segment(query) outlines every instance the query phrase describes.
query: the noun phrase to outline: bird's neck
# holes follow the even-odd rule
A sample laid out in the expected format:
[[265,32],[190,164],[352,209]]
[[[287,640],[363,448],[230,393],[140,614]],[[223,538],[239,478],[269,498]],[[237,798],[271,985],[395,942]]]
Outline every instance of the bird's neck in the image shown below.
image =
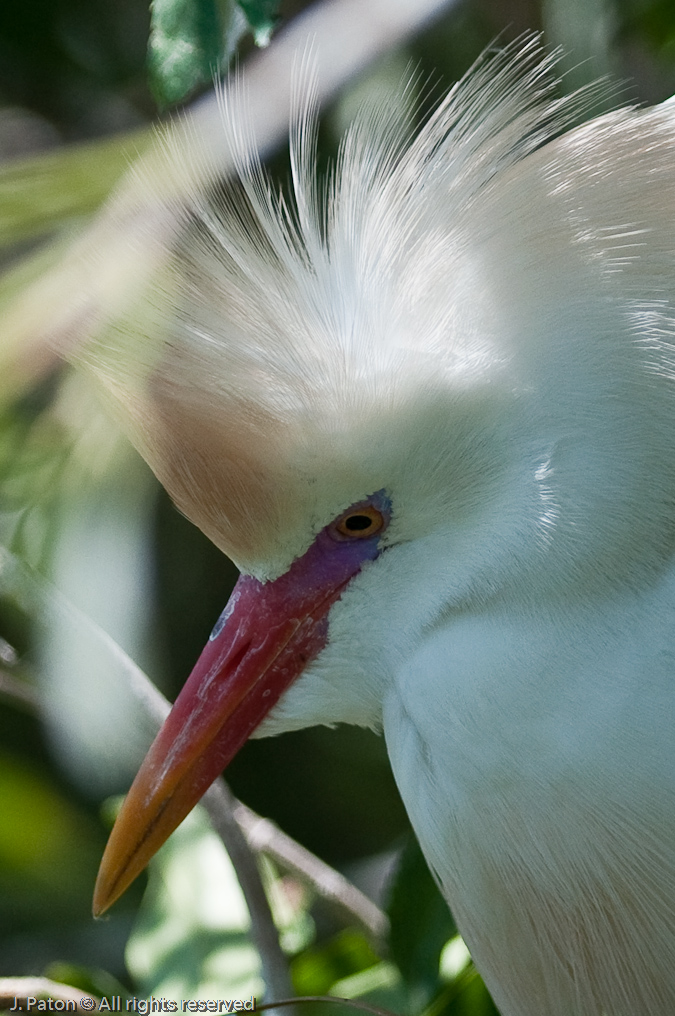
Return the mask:
[[675,924],[663,887],[675,883],[675,776],[654,745],[672,739],[672,716],[668,706],[675,646],[675,575],[669,574],[647,595],[629,593],[598,604],[594,613],[585,604],[562,613],[497,610],[445,616],[400,671],[384,702],[384,729],[395,774],[417,835],[504,1016],[669,1016],[675,1009]]

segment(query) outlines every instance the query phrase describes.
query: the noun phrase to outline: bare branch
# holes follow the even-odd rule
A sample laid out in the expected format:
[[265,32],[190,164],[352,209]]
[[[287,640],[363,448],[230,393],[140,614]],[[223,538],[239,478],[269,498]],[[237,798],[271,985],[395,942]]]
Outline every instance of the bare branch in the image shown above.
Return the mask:
[[244,832],[250,846],[254,851],[265,853],[290,872],[312,887],[318,895],[332,902],[346,913],[351,920],[356,919],[374,940],[386,939],[389,928],[389,920],[384,912],[344,876],[285,833],[272,821],[262,817],[232,797],[235,821]]
[[287,960],[280,946],[278,934],[253,850],[234,817],[233,806],[237,803],[224,779],[220,777],[201,799],[214,829],[223,841],[241,886],[252,921],[252,931],[255,917],[255,942],[261,957],[264,978],[270,998],[287,997],[293,993]]

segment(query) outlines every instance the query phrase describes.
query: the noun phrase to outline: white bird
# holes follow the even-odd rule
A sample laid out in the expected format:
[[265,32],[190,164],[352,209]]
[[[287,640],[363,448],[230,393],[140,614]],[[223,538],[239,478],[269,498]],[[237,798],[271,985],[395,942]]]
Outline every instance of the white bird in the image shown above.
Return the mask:
[[673,1016],[675,999],[675,104],[615,111],[562,134],[584,101],[553,99],[552,66],[532,40],[480,61],[410,139],[397,108],[366,111],[348,132],[324,194],[314,180],[315,115],[309,85],[292,133],[293,200],[274,194],[248,145],[241,115],[224,113],[240,179],[193,200],[173,259],[152,294],[89,348],[84,358],[115,398],[140,449],[179,506],[243,571],[233,596],[127,797],[104,858],[94,901],[98,913],[117,898],[250,734],[266,735],[314,724],[354,723],[383,731],[397,784],[428,861],[502,1016]]

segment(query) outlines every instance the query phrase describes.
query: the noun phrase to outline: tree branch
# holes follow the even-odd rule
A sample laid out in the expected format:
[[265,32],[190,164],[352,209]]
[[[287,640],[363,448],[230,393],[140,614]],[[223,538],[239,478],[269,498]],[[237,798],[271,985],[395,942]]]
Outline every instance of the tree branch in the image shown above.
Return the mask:
[[339,907],[349,919],[357,921],[376,942],[384,940],[388,934],[389,922],[387,915],[371,900],[339,872],[285,833],[272,821],[262,817],[232,796],[234,819],[243,831],[250,847],[256,852],[262,852],[274,859],[279,865],[295,875],[315,890],[317,894]]

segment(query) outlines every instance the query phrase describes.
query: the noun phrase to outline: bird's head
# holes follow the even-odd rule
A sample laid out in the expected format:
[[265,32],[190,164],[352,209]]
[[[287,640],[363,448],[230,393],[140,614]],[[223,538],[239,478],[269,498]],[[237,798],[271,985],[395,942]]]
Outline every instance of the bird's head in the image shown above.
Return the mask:
[[[629,316],[632,279],[619,232],[611,241],[599,194],[572,134],[541,147],[569,115],[547,101],[551,68],[532,44],[480,66],[445,100],[414,140],[407,138],[391,108],[367,113],[351,128],[322,198],[314,182],[311,114],[300,113],[292,144],[293,202],[274,192],[228,120],[240,177],[195,198],[172,257],[161,268],[153,291],[82,356],[118,403],[140,449],[181,510],[239,565],[243,574],[199,661],[144,762],[111,836],[97,886],[95,908],[99,913],[118,897],[254,730],[265,733],[316,723],[352,722],[378,727],[387,681],[424,632],[443,612],[479,609],[507,593],[529,606],[574,588],[584,596],[610,573],[636,576],[631,560],[649,568],[674,528],[652,465],[639,454],[643,432],[657,433],[665,411],[659,395],[649,421],[635,409],[655,376],[639,367]],[[619,281],[617,246],[627,267]]]
[[[413,280],[406,279],[407,294],[390,285],[386,296],[400,307],[372,306],[366,285],[354,287],[351,302],[343,303],[306,269],[283,300],[262,284],[235,330],[232,324],[232,293],[225,290],[221,253],[209,262],[199,250],[200,264],[185,286],[184,316],[153,369],[142,398],[134,401],[143,451],[176,503],[241,568],[242,575],[202,655],[135,781],[112,835],[97,886],[95,911],[104,910],[125,888],[253,732],[271,733],[319,723],[352,722],[374,727],[381,725],[382,647],[388,654],[401,652],[391,639],[379,646],[388,626],[370,586],[389,582],[402,607],[408,596],[402,579],[415,563],[388,562],[408,546],[437,542],[453,530],[460,540],[504,469],[507,437],[499,428],[500,402],[510,400],[499,379],[503,369],[486,348],[425,349],[418,336],[427,330],[421,319],[441,314],[416,294]],[[196,250],[191,244],[181,255],[183,273]],[[283,695],[298,677],[303,687],[299,695]]]

